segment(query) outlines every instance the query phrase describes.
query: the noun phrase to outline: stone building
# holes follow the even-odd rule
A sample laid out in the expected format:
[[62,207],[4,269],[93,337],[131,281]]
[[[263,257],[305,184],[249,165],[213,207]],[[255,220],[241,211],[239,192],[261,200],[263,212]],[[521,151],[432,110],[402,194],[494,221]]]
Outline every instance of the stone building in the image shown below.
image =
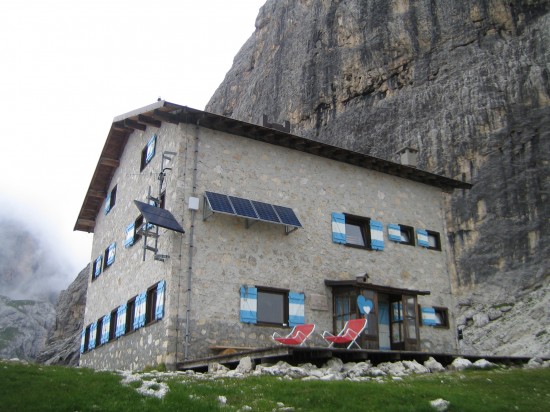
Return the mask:
[[[161,101],[114,119],[74,229],[94,233],[80,363],[95,368],[137,368],[164,363],[171,369],[179,362],[213,355],[212,346],[269,347],[272,332],[287,333],[294,324],[315,323],[318,331],[339,331],[347,319],[368,316],[368,326],[359,343],[363,349],[457,352],[457,341],[450,276],[451,259],[445,228],[444,199],[453,189],[468,189],[470,184],[423,171],[409,164],[399,164],[292,135],[287,125],[270,124],[265,117],[261,126]],[[365,305],[372,310],[366,315],[362,312]],[[312,344],[323,344],[317,335]]]

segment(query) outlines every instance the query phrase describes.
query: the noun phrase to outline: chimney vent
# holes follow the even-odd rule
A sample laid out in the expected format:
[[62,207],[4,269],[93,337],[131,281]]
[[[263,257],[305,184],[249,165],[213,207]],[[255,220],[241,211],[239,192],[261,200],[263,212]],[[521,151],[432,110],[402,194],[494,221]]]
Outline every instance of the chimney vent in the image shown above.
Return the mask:
[[410,147],[407,146],[397,152],[398,155],[400,155],[400,162],[401,164],[406,166],[417,167],[417,158],[418,150],[414,148]]

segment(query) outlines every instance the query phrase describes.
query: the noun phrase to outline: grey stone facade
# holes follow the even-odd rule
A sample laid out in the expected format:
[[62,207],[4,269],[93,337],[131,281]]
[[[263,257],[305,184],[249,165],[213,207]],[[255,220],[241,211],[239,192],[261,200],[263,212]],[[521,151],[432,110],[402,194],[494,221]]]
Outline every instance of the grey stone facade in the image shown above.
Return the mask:
[[[273,344],[269,337],[276,331],[286,333],[290,328],[242,323],[239,318],[240,288],[244,285],[282,289],[304,293],[304,321],[316,324],[318,332],[333,329],[332,290],[324,280],[345,281],[366,273],[370,284],[406,290],[429,291],[428,295],[417,296],[419,305],[452,308],[454,304],[449,272],[451,259],[445,230],[444,193],[437,187],[324,157],[187,122],[175,124],[164,121],[158,127],[152,126],[130,133],[107,191],[117,186],[116,204],[107,215],[100,209],[95,220],[92,261],[114,241],[116,245],[116,262],[93,281],[90,273],[84,325],[89,325],[157,282],[165,280],[166,288],[163,318],[82,354],[81,365],[97,368],[141,368],[162,363],[171,368],[178,362],[212,355],[211,346],[265,347]],[[165,206],[184,227],[185,235],[161,228],[157,252],[171,256],[163,262],[153,259],[153,252],[148,252],[143,262],[143,239],[129,248],[124,248],[125,228],[140,215],[132,200],[146,201],[149,188],[156,196],[162,155],[166,151],[177,153],[167,165],[164,188],[166,195]],[[205,190],[291,207],[304,227],[286,235],[283,226],[257,221],[248,228],[243,218],[216,213],[203,221]],[[374,219],[384,224],[384,251],[355,248],[333,243],[331,235],[331,215],[335,211]],[[440,233],[441,251],[394,243],[387,238],[388,223],[398,223]],[[455,317],[449,312],[449,328],[419,327],[421,351],[457,352]],[[157,135],[155,156],[140,173],[141,152],[153,134]],[[200,198],[199,211],[187,208],[190,197]],[[317,335],[312,344],[324,344]]]

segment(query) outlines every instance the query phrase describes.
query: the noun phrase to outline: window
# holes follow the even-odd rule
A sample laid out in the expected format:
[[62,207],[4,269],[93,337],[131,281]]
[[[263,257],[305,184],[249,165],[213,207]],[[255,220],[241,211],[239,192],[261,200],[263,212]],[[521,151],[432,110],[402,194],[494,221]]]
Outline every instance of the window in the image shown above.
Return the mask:
[[436,322],[435,327],[449,328],[448,313],[448,309],[444,307],[434,307],[435,313]]
[[441,246],[440,235],[438,232],[427,230],[428,242],[429,244],[428,249],[436,250],[441,251]]
[[128,333],[136,329],[134,327],[135,311],[135,303],[136,297],[134,297],[127,302],[126,309],[125,333]]
[[240,321],[244,323],[287,326],[292,327],[296,325],[305,323],[304,309],[305,295],[300,292],[289,292],[288,290],[264,287],[242,286],[240,290],[241,300],[240,317]]
[[422,320],[422,324],[428,326],[438,327],[443,328],[449,328],[448,308],[444,307],[421,307]]
[[92,280],[94,280],[101,274],[102,268],[102,255],[101,255],[94,261],[93,265],[92,274]]
[[136,220],[126,227],[125,246],[126,249],[138,242],[141,237],[141,235],[139,232],[143,224],[143,216],[140,214]]
[[332,238],[334,243],[344,244],[348,246],[376,250],[384,250],[384,242],[383,227],[381,223],[369,218],[362,217],[339,213],[332,213]]
[[116,250],[116,243],[112,243],[112,244],[108,246],[105,250],[105,260],[103,270],[105,270],[113,264],[115,260]]
[[400,236],[401,238],[400,243],[413,246],[415,245],[415,239],[414,232],[415,234],[414,228],[409,226],[403,225],[399,225],[400,229]]
[[90,329],[90,325],[89,325],[83,329],[81,336],[81,340],[80,353],[85,353],[88,349],[89,343]]
[[157,136],[158,135],[154,134],[143,149],[141,153],[141,158],[140,171],[144,170],[144,169],[150,162],[154,156],[156,147],[156,142]]
[[107,195],[105,202],[105,214],[108,214],[110,211],[114,206],[116,202],[116,199],[117,187],[115,184],[115,186]]
[[285,326],[288,325],[288,291],[263,289],[258,288],[257,321],[259,323],[276,324]]
[[164,299],[165,281],[162,281],[152,286],[147,290],[146,301],[145,324],[148,324],[156,320],[162,319],[164,312]]
[[118,310],[118,308],[111,311],[110,315],[110,319],[109,330],[108,339],[109,341],[114,340],[117,336],[116,337],[116,332],[118,320],[117,316]]

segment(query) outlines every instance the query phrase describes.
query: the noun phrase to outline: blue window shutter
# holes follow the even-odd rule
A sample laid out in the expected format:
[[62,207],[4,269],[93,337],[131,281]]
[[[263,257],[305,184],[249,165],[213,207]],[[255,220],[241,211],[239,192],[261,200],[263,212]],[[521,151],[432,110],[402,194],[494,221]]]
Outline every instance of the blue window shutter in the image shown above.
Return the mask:
[[88,350],[91,350],[95,348],[96,341],[97,327],[97,321],[90,325],[89,339],[88,346]]
[[111,317],[110,312],[109,314],[104,316],[102,322],[102,327],[100,339],[100,343],[103,344],[107,343],[109,339],[110,323],[110,319]]
[[240,321],[244,323],[249,323],[253,324],[257,323],[257,288],[253,287],[242,286],[240,290]]
[[132,223],[126,227],[126,229],[125,234],[126,232],[125,241],[125,247],[127,248],[133,245],[134,243],[135,226],[135,222]]
[[141,294],[141,298],[140,302],[141,306],[139,323],[140,327],[144,326],[145,324],[146,312],[146,308],[147,294],[148,293],[144,292]]
[[149,163],[153,157],[155,153],[156,145],[156,140],[157,136],[155,133],[151,138],[147,144],[146,160],[145,158],[146,163]]
[[374,250],[384,250],[384,242],[383,227],[382,223],[374,220],[370,220],[371,247]]
[[117,322],[116,326],[115,335],[117,338],[125,334],[126,324],[126,304],[124,304],[117,308]]
[[428,238],[428,234],[426,230],[422,229],[417,229],[417,242],[419,246],[424,247],[428,247],[430,246]]
[[332,239],[334,243],[346,244],[346,236],[345,215],[341,213],[332,212]]
[[400,302],[396,302],[392,303],[393,316],[393,320],[396,321],[402,321],[403,319],[403,314],[402,303]]
[[134,321],[133,328],[138,329],[145,325],[145,319],[146,297],[146,292],[145,292],[138,295],[135,300],[135,304]]
[[163,318],[164,312],[164,306],[165,286],[165,282],[164,280],[160,282],[159,282],[157,286],[156,308],[155,309],[155,319],[159,320]]
[[390,241],[401,242],[401,230],[399,225],[397,224],[389,224],[387,225],[388,231],[388,238]]
[[102,257],[101,255],[95,260],[94,265],[94,278],[96,278],[101,274],[102,268]]
[[421,312],[422,310],[422,321],[423,325],[431,326],[435,326],[437,323],[437,321],[435,313],[435,309],[432,307],[422,307]]
[[110,210],[111,204],[111,192],[109,192],[106,197],[105,202],[105,206],[104,208],[105,214],[108,214]]
[[290,292],[288,296],[289,302],[289,326],[292,327],[305,323],[305,297],[304,293]]
[[83,328],[81,335],[80,353],[84,353],[85,348],[85,344],[86,328]]
[[109,266],[113,264],[115,260],[116,252],[116,242],[109,245],[108,250],[108,256],[106,257],[107,261],[107,266]]

